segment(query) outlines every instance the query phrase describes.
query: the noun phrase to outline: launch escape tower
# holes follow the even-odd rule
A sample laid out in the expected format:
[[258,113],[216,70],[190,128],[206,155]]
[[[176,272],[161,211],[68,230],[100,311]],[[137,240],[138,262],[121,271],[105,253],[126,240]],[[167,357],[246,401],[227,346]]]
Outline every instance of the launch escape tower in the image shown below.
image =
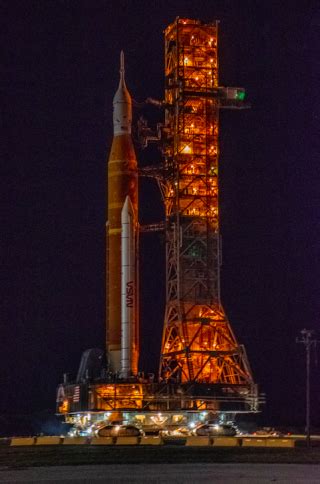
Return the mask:
[[166,189],[165,194],[166,224],[166,305],[160,367],[160,377],[166,381],[193,382],[216,384],[253,385],[253,379],[243,346],[238,345],[221,303],[220,296],[220,259],[218,162],[219,152],[218,138],[219,128],[219,111],[220,107],[239,108],[244,94],[242,89],[220,89],[218,83],[218,22],[204,26],[198,20],[178,19],[165,30],[165,125],[167,133],[165,152]]
[[[253,379],[244,347],[238,344],[221,303],[220,292],[221,248],[219,226],[218,141],[220,108],[241,109],[248,107],[244,102],[245,92],[243,88],[218,86],[218,22],[204,24],[197,20],[178,18],[165,31],[165,101],[150,100],[165,108],[164,124],[158,125],[160,136],[154,136],[147,127],[140,137],[145,146],[148,140],[159,142],[164,155],[164,163],[138,170],[131,135],[132,106],[131,97],[124,80],[124,59],[121,53],[120,83],[114,98],[114,137],[108,164],[107,282],[107,368],[102,367],[103,350],[93,349],[84,352],[77,377],[74,381],[65,380],[58,388],[57,399],[58,412],[64,414],[66,421],[81,426],[121,420],[157,431],[177,426],[194,424],[210,416],[257,412],[262,400]],[[138,372],[139,339],[138,284],[139,279],[138,252],[139,231],[148,231],[147,227],[138,227],[138,175],[156,178],[161,191],[165,207],[165,223],[149,225],[150,230],[164,229],[166,238],[166,303],[158,381]]]

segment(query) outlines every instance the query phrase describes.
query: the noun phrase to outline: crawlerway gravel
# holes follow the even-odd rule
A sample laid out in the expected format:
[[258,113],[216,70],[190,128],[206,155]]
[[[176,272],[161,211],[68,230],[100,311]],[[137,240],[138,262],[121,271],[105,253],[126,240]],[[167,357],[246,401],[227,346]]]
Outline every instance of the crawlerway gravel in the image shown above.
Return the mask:
[[0,482],[5,483],[27,482],[32,483],[44,482],[59,483],[65,482],[70,483],[92,483],[99,482],[122,483],[175,483],[179,484],[192,483],[211,483],[232,484],[236,483],[251,484],[279,483],[302,484],[318,484],[320,480],[320,465],[308,464],[204,464],[137,464],[128,465],[124,464],[116,465],[66,466],[37,467],[15,470],[0,469]]

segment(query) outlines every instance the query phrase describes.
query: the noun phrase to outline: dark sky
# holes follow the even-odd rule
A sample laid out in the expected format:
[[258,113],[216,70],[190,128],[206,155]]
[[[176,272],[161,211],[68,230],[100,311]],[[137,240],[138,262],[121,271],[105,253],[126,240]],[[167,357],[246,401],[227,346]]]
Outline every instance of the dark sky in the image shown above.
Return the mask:
[[[29,412],[54,407],[55,389],[64,372],[75,374],[83,349],[104,345],[105,268],[106,161],[112,137],[112,99],[118,82],[119,50],[125,50],[127,84],[135,100],[142,101],[149,96],[163,98],[163,30],[177,15],[198,18],[206,22],[220,18],[220,84],[246,87],[252,110],[221,113],[221,221],[223,241],[222,293],[223,303],[239,342],[245,344],[255,378],[267,395],[265,418],[277,423],[302,423],[304,408],[304,350],[294,342],[303,327],[319,329],[320,313],[320,274],[319,243],[320,235],[319,100],[320,70],[319,55],[320,9],[317,1],[192,0],[160,1],[143,0],[31,1],[0,2],[1,88],[1,162],[0,381],[0,412]],[[145,235],[142,244],[142,364],[145,370],[156,370],[161,338],[164,303],[164,245],[159,235]],[[141,222],[159,221],[162,211],[156,188],[141,181]],[[320,370],[313,362],[313,410],[320,406]],[[160,159],[155,150],[140,157],[146,164]],[[314,411],[313,420],[320,425],[318,412]]]

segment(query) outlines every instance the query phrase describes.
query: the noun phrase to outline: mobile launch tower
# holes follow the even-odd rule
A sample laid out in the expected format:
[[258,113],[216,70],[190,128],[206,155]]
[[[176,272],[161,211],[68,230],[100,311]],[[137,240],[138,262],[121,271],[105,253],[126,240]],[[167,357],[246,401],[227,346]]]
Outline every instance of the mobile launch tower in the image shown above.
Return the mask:
[[165,220],[163,224],[166,240],[166,303],[158,380],[147,377],[138,369],[139,350],[138,271],[139,224],[138,219],[138,170],[131,135],[132,108],[130,95],[125,85],[123,54],[121,58],[120,83],[114,99],[114,137],[108,165],[107,283],[107,368],[102,366],[102,350],[88,350],[83,356],[76,381],[66,381],[58,387],[58,412],[65,414],[67,421],[77,423],[120,421],[139,424],[145,429],[158,429],[203,421],[208,413],[215,417],[242,412],[257,412],[260,399],[243,346],[238,344],[221,303],[220,287],[221,244],[219,226],[219,190],[218,169],[219,147],[219,109],[242,109],[246,107],[244,88],[220,87],[218,81],[218,22],[204,24],[197,20],[177,18],[165,31],[165,98],[159,104],[164,108],[165,118],[158,131],[158,139],[164,155],[162,165],[139,170],[141,175],[155,177],[161,191],[165,207]]
[[237,109],[245,107],[243,102],[244,90],[235,88],[220,88],[218,84],[218,23],[203,25],[197,21],[186,19],[178,19],[165,30],[165,94],[167,142],[165,152],[165,189],[164,197],[166,210],[167,270],[167,296],[160,371],[162,379],[178,377],[179,381],[231,385],[252,385],[253,379],[243,347],[238,345],[221,304],[220,293],[220,280],[221,250],[219,224],[218,140],[219,128],[219,109],[225,107]]

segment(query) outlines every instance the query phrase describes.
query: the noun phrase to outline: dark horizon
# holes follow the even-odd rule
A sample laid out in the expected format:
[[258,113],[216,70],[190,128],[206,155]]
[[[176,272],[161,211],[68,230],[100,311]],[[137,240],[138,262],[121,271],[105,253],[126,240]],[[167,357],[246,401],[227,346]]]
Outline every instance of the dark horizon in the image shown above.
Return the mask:
[[[319,218],[319,103],[318,86],[320,75],[319,50],[320,8],[314,0],[295,5],[288,1],[262,3],[254,0],[239,3],[233,0],[199,1],[197,7],[190,1],[95,1],[18,2],[1,3],[3,57],[1,83],[2,111],[2,161],[1,314],[2,326],[1,348],[0,413],[29,413],[55,407],[55,390],[64,372],[76,374],[82,351],[90,347],[105,347],[105,263],[106,165],[112,138],[112,99],[118,83],[120,49],[125,50],[127,86],[137,103],[149,97],[163,98],[163,30],[176,16],[198,18],[205,22],[220,19],[220,85],[245,87],[252,108],[243,112],[221,112],[220,143],[221,228],[223,241],[222,301],[238,341],[245,345],[255,380],[268,397],[262,418],[274,424],[304,424],[305,356],[303,347],[294,341],[304,327],[319,330],[320,297]],[[143,235],[141,259],[142,282],[141,299],[142,352],[141,369],[156,371],[160,349],[164,306],[164,245],[160,235]],[[141,223],[157,222],[163,212],[157,187],[141,180]],[[320,425],[317,409],[320,403],[319,368],[312,359],[312,424]],[[155,148],[137,155],[141,163],[148,164],[160,159]],[[161,113],[150,109],[151,122],[161,121]]]

